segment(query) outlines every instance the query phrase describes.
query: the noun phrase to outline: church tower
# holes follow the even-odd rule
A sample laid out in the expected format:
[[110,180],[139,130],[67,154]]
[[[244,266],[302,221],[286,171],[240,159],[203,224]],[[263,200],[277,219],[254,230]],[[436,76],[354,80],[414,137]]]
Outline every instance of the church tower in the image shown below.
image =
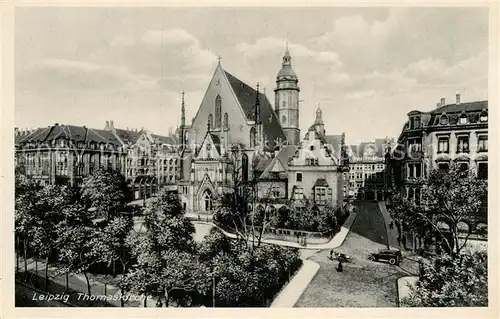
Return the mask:
[[287,44],[285,54],[283,57],[282,67],[277,76],[275,94],[275,110],[287,139],[288,145],[298,145],[300,141],[299,114],[299,93],[298,78],[291,66],[291,58]]

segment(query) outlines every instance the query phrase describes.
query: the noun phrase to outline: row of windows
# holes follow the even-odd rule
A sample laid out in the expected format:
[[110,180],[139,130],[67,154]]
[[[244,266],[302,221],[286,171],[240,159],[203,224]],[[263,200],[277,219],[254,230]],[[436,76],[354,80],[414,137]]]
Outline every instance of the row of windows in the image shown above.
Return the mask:
[[385,166],[384,164],[367,164],[363,165],[354,165],[354,170],[377,170],[382,170],[386,167]]
[[309,166],[317,166],[319,165],[319,161],[318,158],[306,158],[306,165]]
[[[457,138],[457,144],[456,153],[469,153],[470,139],[468,135],[458,135]],[[449,140],[449,136],[439,136],[438,139],[438,153],[450,153]],[[479,135],[477,142],[477,152],[488,152],[488,135]]]
[[[467,124],[470,122],[468,117],[466,113],[462,113],[459,118],[458,120],[458,124]],[[450,120],[448,115],[444,114],[442,114],[440,118],[439,123],[441,125],[446,125],[450,124]],[[488,120],[488,115],[487,111],[482,111],[480,115],[479,120],[481,122],[487,122]]]

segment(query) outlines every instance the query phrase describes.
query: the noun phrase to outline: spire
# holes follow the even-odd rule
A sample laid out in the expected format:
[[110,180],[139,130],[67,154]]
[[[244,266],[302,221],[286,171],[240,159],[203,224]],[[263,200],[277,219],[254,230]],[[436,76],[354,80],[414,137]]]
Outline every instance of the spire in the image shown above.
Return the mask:
[[185,95],[184,91],[182,91],[182,95],[181,112],[181,127],[184,127],[185,125],[185,102],[184,95]]
[[219,54],[217,58],[218,62],[218,66],[219,65],[221,64],[221,60],[222,58],[220,54]]
[[258,125],[260,121],[260,103],[259,94],[260,96],[259,89],[259,83],[257,83],[256,93],[256,97],[255,118],[255,124]]
[[322,117],[322,111],[320,107],[319,106],[319,102],[318,105],[316,112],[316,115],[315,124],[322,125],[324,124]]
[[289,52],[288,45],[288,41],[286,41],[286,46],[285,53],[283,57],[282,67],[283,65],[283,67],[287,66],[291,66],[291,56]]

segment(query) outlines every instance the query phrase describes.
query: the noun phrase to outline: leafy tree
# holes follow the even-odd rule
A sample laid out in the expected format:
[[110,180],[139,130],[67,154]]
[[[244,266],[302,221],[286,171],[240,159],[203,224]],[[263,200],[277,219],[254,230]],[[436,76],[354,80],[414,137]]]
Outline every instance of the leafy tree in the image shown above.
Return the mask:
[[92,240],[96,235],[96,229],[91,220],[91,214],[81,205],[76,203],[63,209],[63,220],[58,224],[56,229],[57,237],[56,243],[59,248],[59,260],[62,266],[58,272],[67,274],[71,272],[76,273],[83,273],[86,279],[87,287],[87,292],[90,297],[91,290],[88,272],[90,268],[99,258],[93,254]]
[[[95,255],[98,256],[100,262],[105,262],[109,267],[117,261],[120,261],[122,271],[124,274],[131,259],[130,250],[127,246],[127,239],[133,227],[132,217],[128,216],[118,216],[109,221],[101,230],[97,231],[97,235],[91,241],[91,246]],[[115,275],[113,266],[113,276]]]
[[130,198],[130,191],[123,175],[117,171],[109,171],[101,169],[97,170],[91,175],[83,179],[81,194],[83,202],[87,205],[87,208],[95,208],[98,216],[103,217],[107,220],[109,220],[119,212],[119,210],[123,209]]
[[[193,237],[195,229],[192,223],[185,215],[177,194],[165,191],[161,191],[158,195],[158,200],[144,210],[144,225],[146,229],[145,233],[128,236],[127,242],[133,256],[137,261],[124,281],[123,286],[138,293],[157,296],[159,301],[165,295],[165,303],[169,304],[170,294],[173,290],[200,290],[194,282],[198,280],[196,268],[191,269],[187,267],[198,265],[192,262],[196,246]],[[193,270],[191,278],[180,272]],[[187,265],[182,265],[183,261]]]
[[412,307],[484,307],[488,306],[488,285],[487,258],[486,252],[467,252],[459,254],[459,258],[447,254],[437,257],[435,260],[424,263],[421,268],[419,279],[414,287],[411,287],[409,296],[403,299],[402,305]]
[[35,219],[36,223],[32,226],[31,230],[33,237],[30,246],[36,257],[40,257],[45,259],[45,290],[48,286],[48,269],[50,258],[58,252],[57,239],[58,234],[56,233],[57,226],[63,219],[63,210],[71,204],[73,199],[71,189],[65,186],[58,186],[48,185],[38,190],[35,201],[36,201]]
[[[434,170],[430,173],[428,179],[424,181],[422,191],[422,202],[418,203],[405,199],[398,195],[393,195],[390,199],[387,207],[392,216],[408,229],[413,231],[423,238],[428,238],[434,236],[438,237],[445,250],[458,256],[465,246],[472,231],[470,227],[462,243],[459,225],[462,221],[474,224],[480,221],[486,221],[487,213],[485,206],[487,195],[487,185],[485,181],[477,179],[473,171],[463,171],[453,164],[448,171]],[[439,222],[445,222],[449,227],[449,231],[444,230],[440,227]]]

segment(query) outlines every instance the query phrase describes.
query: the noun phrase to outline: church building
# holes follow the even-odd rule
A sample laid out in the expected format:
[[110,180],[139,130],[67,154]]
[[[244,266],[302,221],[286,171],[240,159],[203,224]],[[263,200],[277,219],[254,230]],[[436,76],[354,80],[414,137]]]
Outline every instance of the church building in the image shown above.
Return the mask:
[[[271,165],[277,169],[286,171],[289,159],[302,145],[299,124],[299,93],[298,78],[292,67],[290,54],[287,48],[283,57],[282,66],[277,75],[275,93],[274,109],[266,95],[260,92],[258,85],[254,88],[240,80],[223,68],[220,60],[208,85],[206,92],[196,113],[190,124],[186,123],[184,95],[182,101],[180,134],[181,148],[180,178],[178,188],[182,203],[188,213],[206,214],[210,215],[215,207],[214,200],[225,192],[232,191],[235,181],[257,181],[265,171],[272,170]],[[282,194],[288,198],[291,190],[283,189]],[[336,169],[337,162],[332,161],[331,169]],[[288,172],[283,172],[284,175],[288,178]]]

